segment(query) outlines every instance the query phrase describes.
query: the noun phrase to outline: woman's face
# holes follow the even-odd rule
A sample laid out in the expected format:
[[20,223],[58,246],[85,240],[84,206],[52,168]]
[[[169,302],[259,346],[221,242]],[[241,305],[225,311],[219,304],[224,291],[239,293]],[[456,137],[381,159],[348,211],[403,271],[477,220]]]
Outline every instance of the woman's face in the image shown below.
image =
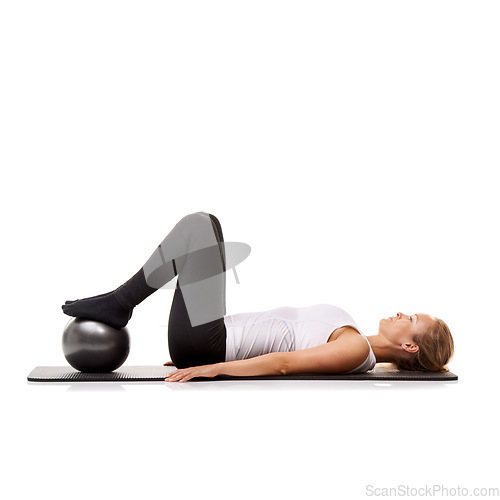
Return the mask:
[[426,314],[419,313],[408,315],[399,312],[395,315],[388,318],[381,319],[379,323],[379,333],[388,339],[395,343],[400,343],[407,340],[411,340],[418,335],[424,334],[433,328],[435,319],[433,317]]

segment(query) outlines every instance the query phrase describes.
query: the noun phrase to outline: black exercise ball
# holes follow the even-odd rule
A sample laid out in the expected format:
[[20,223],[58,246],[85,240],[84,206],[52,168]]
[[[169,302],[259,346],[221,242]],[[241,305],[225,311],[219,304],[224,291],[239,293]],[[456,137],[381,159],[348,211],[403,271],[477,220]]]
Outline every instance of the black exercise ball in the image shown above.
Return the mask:
[[69,364],[74,368],[82,372],[110,372],[120,367],[127,359],[130,349],[130,338],[127,328],[116,329],[106,324],[84,318],[76,318],[70,320],[64,329],[62,341],[63,352]]

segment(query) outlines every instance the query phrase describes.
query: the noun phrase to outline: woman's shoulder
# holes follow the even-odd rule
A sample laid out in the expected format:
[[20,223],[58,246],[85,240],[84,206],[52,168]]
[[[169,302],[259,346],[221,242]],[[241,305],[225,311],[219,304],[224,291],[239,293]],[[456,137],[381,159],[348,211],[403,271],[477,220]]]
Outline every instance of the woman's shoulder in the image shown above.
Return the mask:
[[354,328],[350,326],[341,327],[342,333],[336,338],[336,342],[340,342],[347,346],[349,346],[359,354],[360,358],[366,359],[370,351],[370,347],[369,343],[366,338],[359,331]]

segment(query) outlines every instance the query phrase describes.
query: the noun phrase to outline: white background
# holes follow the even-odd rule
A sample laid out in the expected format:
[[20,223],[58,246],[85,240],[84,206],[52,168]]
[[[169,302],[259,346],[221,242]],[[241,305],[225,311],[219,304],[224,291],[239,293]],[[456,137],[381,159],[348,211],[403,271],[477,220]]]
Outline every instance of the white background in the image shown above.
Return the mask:
[[[498,415],[497,411],[499,202],[494,170],[499,164],[499,8],[497,2],[427,1],[257,1],[147,2],[89,1],[3,1],[0,10],[2,221],[2,339],[1,348],[3,491],[11,498],[239,498],[365,498],[367,486],[497,486]],[[217,382],[174,384],[28,384],[25,377],[36,365],[65,365],[60,338],[68,318],[59,309],[64,301],[113,290],[139,269],[177,220],[196,210],[215,214],[221,221],[226,241],[244,241],[252,246],[251,256],[238,267],[240,286],[228,275],[228,313],[331,302],[350,312],[366,335],[377,334],[379,319],[399,312],[424,312],[444,318],[454,334],[457,352],[449,368],[459,375],[459,383],[384,384],[327,382]],[[169,359],[166,332],[172,291],[160,290],[137,308],[129,325],[133,346],[127,364],[160,364]]]

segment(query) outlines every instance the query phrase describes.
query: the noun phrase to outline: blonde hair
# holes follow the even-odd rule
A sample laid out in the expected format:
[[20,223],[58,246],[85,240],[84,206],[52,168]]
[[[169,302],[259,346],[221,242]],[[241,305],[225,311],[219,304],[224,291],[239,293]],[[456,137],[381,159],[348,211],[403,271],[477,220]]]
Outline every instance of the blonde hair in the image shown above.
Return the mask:
[[438,372],[446,372],[450,370],[445,366],[454,354],[454,342],[449,328],[445,322],[438,318],[434,318],[435,325],[433,329],[414,338],[419,347],[418,352],[410,357],[395,360],[394,363],[399,370],[412,370]]

